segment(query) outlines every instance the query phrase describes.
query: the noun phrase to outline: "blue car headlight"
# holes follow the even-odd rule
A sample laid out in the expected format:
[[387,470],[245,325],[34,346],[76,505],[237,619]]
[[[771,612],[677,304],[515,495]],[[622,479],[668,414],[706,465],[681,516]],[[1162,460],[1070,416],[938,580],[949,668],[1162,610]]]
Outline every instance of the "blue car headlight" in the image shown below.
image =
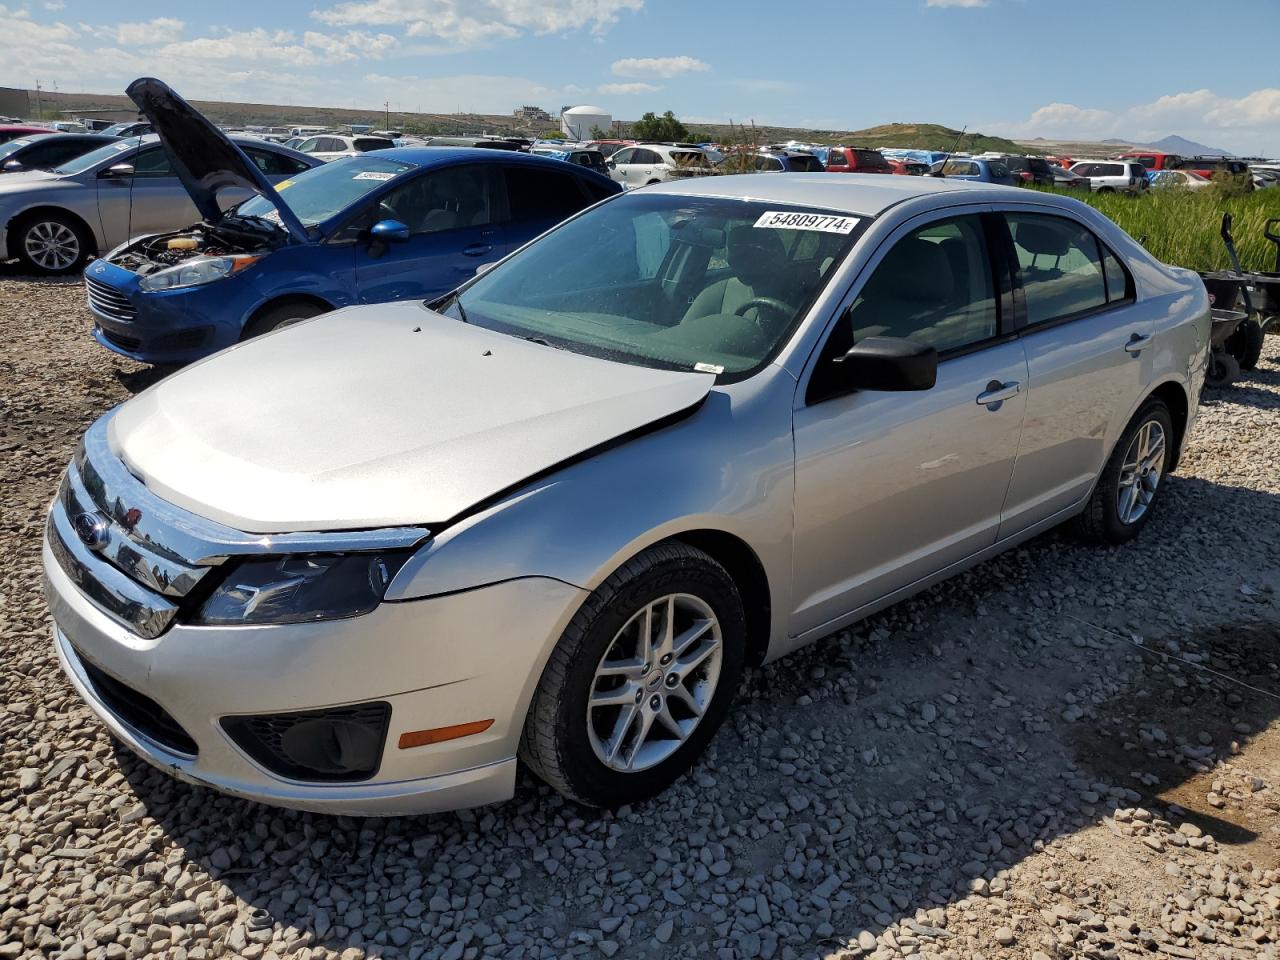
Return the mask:
[[412,554],[412,550],[337,555],[299,555],[246,560],[231,569],[223,581],[205,601],[191,622],[202,625],[240,625],[298,623],[354,617],[370,612],[381,602],[392,579]]
[[143,277],[139,284],[141,291],[152,292],[203,285],[227,277],[244,269],[261,259],[263,255],[197,257]]

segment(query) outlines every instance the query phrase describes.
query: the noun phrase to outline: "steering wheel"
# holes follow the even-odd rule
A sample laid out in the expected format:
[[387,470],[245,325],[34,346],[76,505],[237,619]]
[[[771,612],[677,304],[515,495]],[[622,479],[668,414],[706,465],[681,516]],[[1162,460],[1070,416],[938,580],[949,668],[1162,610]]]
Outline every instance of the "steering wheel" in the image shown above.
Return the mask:
[[[779,299],[768,297],[753,297],[733,311],[733,315],[741,317],[749,310],[753,308],[766,308],[773,311],[784,320],[789,320],[794,312],[793,308]],[[754,322],[759,326],[762,325],[758,315]]]

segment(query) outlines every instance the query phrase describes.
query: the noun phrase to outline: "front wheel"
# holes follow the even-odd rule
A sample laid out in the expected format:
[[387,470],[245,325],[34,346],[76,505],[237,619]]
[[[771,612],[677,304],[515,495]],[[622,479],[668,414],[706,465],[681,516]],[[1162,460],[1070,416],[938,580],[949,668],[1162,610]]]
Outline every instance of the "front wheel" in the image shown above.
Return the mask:
[[289,301],[265,308],[246,325],[242,337],[246,340],[269,332],[287,327],[326,312],[326,308],[312,302],[304,301]]
[[586,805],[611,807],[642,800],[661,792],[694,764],[725,717],[742,673],[745,648],[745,624],[741,598],[728,572],[708,554],[684,544],[672,543],[648,549],[613,574],[585,601],[554,649],[536,690],[524,728],[520,756],[533,772],[561,793]]
[[1171,414],[1162,399],[1150,398],[1129,423],[1103,469],[1085,510],[1076,519],[1077,530],[1087,539],[1103,544],[1118,545],[1135,537],[1150,519],[1168,467],[1172,461],[1174,439]]

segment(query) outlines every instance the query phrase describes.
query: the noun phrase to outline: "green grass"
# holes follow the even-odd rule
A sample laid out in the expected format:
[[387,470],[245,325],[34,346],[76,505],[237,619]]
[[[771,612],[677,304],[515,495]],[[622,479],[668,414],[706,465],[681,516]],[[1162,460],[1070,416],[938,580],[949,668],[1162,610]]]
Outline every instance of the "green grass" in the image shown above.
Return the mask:
[[1232,232],[1243,269],[1250,271],[1271,271],[1275,269],[1276,246],[1263,237],[1264,224],[1268,218],[1280,218],[1280,189],[1261,190],[1246,194],[1234,194],[1222,184],[1199,191],[1156,189],[1136,197],[1120,194],[1084,194],[1079,191],[1054,191],[1080,199],[1099,210],[1145,246],[1152,255],[1165,262],[1197,270],[1206,271],[1230,268],[1229,258],[1220,233],[1223,212],[1233,214]]

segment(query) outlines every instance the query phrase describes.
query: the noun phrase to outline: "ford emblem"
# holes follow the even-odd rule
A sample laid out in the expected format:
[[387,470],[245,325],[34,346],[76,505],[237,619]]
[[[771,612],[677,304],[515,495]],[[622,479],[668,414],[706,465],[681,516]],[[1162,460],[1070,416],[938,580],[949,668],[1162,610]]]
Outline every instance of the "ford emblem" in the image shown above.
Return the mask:
[[73,527],[78,537],[85,546],[92,550],[100,550],[107,545],[109,537],[109,524],[106,518],[100,513],[83,512],[77,515],[72,522]]

